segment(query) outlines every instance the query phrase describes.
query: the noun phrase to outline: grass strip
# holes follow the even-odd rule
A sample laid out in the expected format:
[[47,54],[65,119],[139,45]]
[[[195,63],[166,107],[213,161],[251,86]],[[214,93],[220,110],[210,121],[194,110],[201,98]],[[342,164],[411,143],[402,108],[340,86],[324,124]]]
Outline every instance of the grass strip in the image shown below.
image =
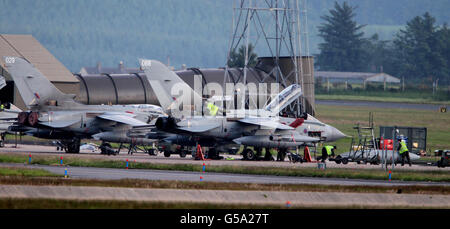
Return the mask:
[[35,169],[25,168],[5,167],[0,167],[0,176],[9,176],[18,177],[16,176],[23,177],[62,177],[62,175],[55,174],[47,171],[43,169]]
[[354,94],[355,95],[335,94],[316,94],[314,99],[323,100],[337,100],[358,101],[381,102],[386,102],[407,103],[426,104],[445,105],[449,105],[450,101],[437,101],[430,98],[420,98],[402,97],[391,95],[393,96],[380,96],[380,94],[373,95],[375,94],[358,95]]
[[[208,172],[231,173],[242,174],[265,175],[285,176],[306,177],[344,178],[353,179],[363,179],[386,180],[388,176],[386,171],[375,169],[358,169],[336,168],[331,168],[324,170],[320,170],[316,168],[307,168],[297,167],[293,168],[246,166],[236,166],[227,165],[223,166],[208,166]],[[450,182],[450,174],[446,171],[418,171],[412,170],[406,171],[393,171],[391,180],[414,181]],[[72,157],[64,157],[64,164],[69,166],[88,167],[113,168],[126,168],[126,161],[113,160],[95,159]],[[200,164],[169,164],[130,162],[128,163],[129,169],[143,169],[166,170],[188,171],[197,172],[203,171]],[[59,156],[42,156],[38,155],[33,157],[32,164],[51,165],[59,165],[60,161]],[[28,163],[28,156],[24,155],[0,155],[0,162],[13,163]]]
[[82,179],[67,179],[51,177],[32,177],[10,176],[0,176],[0,185],[35,185],[44,186],[48,185],[55,186],[82,186],[132,188],[161,189],[181,189],[204,190],[223,190],[246,191],[272,191],[295,192],[335,192],[380,193],[393,193],[416,194],[439,194],[446,195],[450,194],[450,187],[442,186],[362,186],[326,185],[304,184],[266,184],[244,183],[214,182],[171,181],[159,180],[146,180],[132,179],[110,180]]

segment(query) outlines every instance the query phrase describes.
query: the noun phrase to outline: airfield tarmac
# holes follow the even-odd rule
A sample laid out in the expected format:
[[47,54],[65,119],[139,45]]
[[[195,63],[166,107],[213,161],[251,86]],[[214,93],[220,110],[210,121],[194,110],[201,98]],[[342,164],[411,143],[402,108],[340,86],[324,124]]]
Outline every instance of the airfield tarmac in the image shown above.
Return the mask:
[[[0,154],[6,153],[14,153],[26,155],[30,154],[49,155],[55,155],[71,157],[89,158],[93,158],[124,161],[128,159],[131,162],[170,164],[200,164],[204,163],[208,166],[222,165],[272,167],[292,167],[317,168],[317,163],[291,163],[286,156],[285,162],[273,161],[243,161],[241,155],[224,155],[224,157],[229,159],[198,161],[192,159],[191,155],[187,155],[185,158],[181,158],[179,155],[173,154],[169,158],[165,157],[160,153],[156,156],[151,156],[141,152],[135,153],[132,155],[127,154],[128,150],[122,150],[119,155],[113,156],[101,155],[99,151],[95,152],[83,150],[78,154],[67,154],[62,151],[57,151],[55,146],[27,145],[19,144],[16,149],[13,144],[6,144],[6,146],[0,149]],[[326,167],[331,168],[369,169],[380,169],[381,165],[360,164],[350,163],[346,165],[328,161]],[[402,167],[398,163],[394,170],[410,170],[433,171],[441,171],[446,170],[450,171],[450,167],[443,168],[439,168],[436,166],[427,166],[414,164],[410,167],[406,165]]]
[[[290,201],[292,207],[328,207],[373,208],[382,207],[415,208],[419,207],[430,208],[450,208],[450,195],[427,194],[366,193],[318,192],[260,191],[199,190],[171,189],[161,189],[71,186],[25,185],[0,185],[0,198],[78,200],[146,201],[151,202],[175,202],[221,204],[248,204],[256,206],[285,206],[286,201]],[[273,184],[297,184],[379,186],[430,186],[449,187],[450,183],[444,182],[427,182],[350,179],[251,175],[243,174],[210,173],[177,171],[138,169],[123,169],[80,167],[35,165],[12,163],[0,163],[0,167],[15,167],[38,168],[62,175],[67,167],[69,179],[87,179],[110,180],[131,179],[189,181],[198,181],[201,175],[204,182],[219,182]],[[142,153],[128,155],[126,150],[115,156],[102,155],[98,152],[82,151],[78,154],[66,154],[60,151],[56,151],[56,147],[52,146],[18,145],[18,149],[8,145],[0,150],[0,154],[47,155],[70,157],[93,158],[139,162],[171,164],[175,163],[184,164],[199,164],[206,163],[207,167],[217,165],[231,165],[293,167],[317,167],[317,163],[292,163],[288,162],[242,161],[240,155],[225,155],[235,160],[222,160],[196,161],[189,155],[185,158],[180,158],[177,154],[167,158],[160,154],[153,156]],[[380,165],[359,165],[352,163],[345,165],[328,162],[327,168],[363,168],[380,169]],[[437,167],[415,165],[411,166],[397,167],[395,169],[434,170],[443,171]],[[450,171],[448,167],[444,169]]]
[[397,181],[353,179],[327,178],[301,177],[278,176],[260,175],[236,174],[208,172],[207,173],[182,171],[157,170],[143,169],[125,169],[105,168],[83,167],[50,166],[42,165],[34,165],[7,163],[0,163],[0,166],[7,167],[17,167],[36,168],[43,169],[56,174],[64,175],[66,169],[68,169],[69,177],[75,178],[109,180],[132,179],[182,181],[199,181],[202,176],[203,181],[218,182],[246,183],[267,184],[305,184],[328,185],[334,185],[357,186],[361,185],[368,186],[415,186],[419,185],[428,186],[450,186],[450,183],[438,182]]

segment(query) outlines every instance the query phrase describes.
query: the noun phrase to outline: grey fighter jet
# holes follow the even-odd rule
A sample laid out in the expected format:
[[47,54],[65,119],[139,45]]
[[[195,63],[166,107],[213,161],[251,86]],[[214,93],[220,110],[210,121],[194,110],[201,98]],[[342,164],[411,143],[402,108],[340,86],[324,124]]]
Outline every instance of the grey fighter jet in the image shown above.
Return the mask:
[[[215,148],[223,142],[241,144],[245,146],[258,146],[264,141],[264,147],[277,148],[285,152],[288,148],[303,145],[307,143],[317,142],[321,139],[299,134],[293,127],[280,123],[278,119],[274,117],[283,107],[276,104],[269,104],[265,110],[273,115],[267,117],[247,116],[239,118],[223,116],[209,115],[211,116],[198,115],[203,107],[207,107],[210,113],[213,108],[207,106],[203,106],[202,96],[198,94],[173,72],[160,62],[155,60],[145,60],[141,59],[140,62],[141,67],[145,72],[150,84],[154,90],[164,112],[169,115],[166,117],[159,117],[156,121],[156,128],[161,131],[186,136],[194,136],[199,140],[208,138],[213,146],[207,154],[214,159],[218,154]],[[194,101],[194,110],[192,116],[183,114],[176,108],[182,105],[177,101],[188,101],[193,99]],[[283,90],[278,97],[291,101],[294,97],[289,94],[285,95]],[[298,97],[298,85],[293,85],[285,90],[294,92]],[[180,89],[185,95],[173,96],[172,92],[175,88]],[[284,101],[277,101],[281,105]],[[189,94],[193,97],[186,96]],[[195,103],[196,100],[201,102]],[[218,113],[216,109],[214,113]]]
[[25,59],[18,57],[9,57],[4,57],[5,65],[20,93],[29,111],[19,113],[17,119],[19,125],[33,128],[26,133],[39,138],[56,139],[60,139],[65,148],[67,153],[79,153],[80,139],[89,138],[96,134],[111,131],[121,131],[125,132],[133,127],[147,125],[153,119],[162,114],[161,109],[157,106],[141,108],[131,105],[84,105],[74,101],[74,95],[65,94],[58,90],[44,75]]
[[[0,108],[0,147],[3,147],[5,137],[8,132],[10,126],[11,126],[16,122],[18,114],[21,110],[12,104],[8,104],[8,106],[6,107],[2,106],[2,108]],[[4,77],[0,75],[0,90],[4,87],[6,86],[6,81]]]
[[12,104],[9,104],[8,107],[3,108],[5,109],[0,109],[0,147],[4,147],[4,140],[7,133],[16,134],[8,130],[17,120],[18,113],[22,111],[21,110]]

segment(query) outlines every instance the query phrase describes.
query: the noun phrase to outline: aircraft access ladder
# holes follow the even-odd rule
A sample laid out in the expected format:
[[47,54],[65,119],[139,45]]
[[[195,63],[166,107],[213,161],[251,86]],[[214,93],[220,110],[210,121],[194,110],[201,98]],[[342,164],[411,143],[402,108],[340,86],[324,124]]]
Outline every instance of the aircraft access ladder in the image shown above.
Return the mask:
[[373,115],[372,113],[369,113],[369,126],[364,127],[359,124],[352,128],[357,130],[358,135],[357,139],[353,138],[351,144],[349,161],[357,162],[358,164],[362,162],[365,163],[377,163],[378,149],[376,142],[374,130]]

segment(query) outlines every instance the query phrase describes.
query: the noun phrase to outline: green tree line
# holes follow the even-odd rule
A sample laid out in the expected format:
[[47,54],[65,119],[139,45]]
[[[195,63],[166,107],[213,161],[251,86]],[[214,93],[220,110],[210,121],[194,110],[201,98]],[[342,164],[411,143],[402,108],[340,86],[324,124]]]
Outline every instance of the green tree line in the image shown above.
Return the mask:
[[405,26],[396,33],[391,40],[381,40],[377,34],[366,38],[363,29],[366,25],[360,24],[355,19],[357,6],[352,6],[346,2],[341,3],[335,2],[334,8],[321,17],[323,21],[318,27],[319,35],[324,41],[318,45],[320,52],[317,56],[316,66],[321,70],[328,71],[373,72],[384,72],[400,78],[404,77],[405,81],[427,83],[439,82],[449,86],[450,76],[450,31],[446,23],[438,26],[435,18],[428,12],[414,17],[408,21]]
[[[125,65],[137,67],[137,58],[148,58],[157,59],[167,63],[168,57],[172,66],[178,67],[185,63],[188,67],[222,67],[226,64],[233,12],[233,0],[126,0],[0,0],[0,33],[15,34],[31,34],[71,71],[78,72],[82,66],[93,66],[100,61],[103,66],[114,66],[123,60]],[[362,30],[369,36],[377,32],[380,40],[391,39],[393,32],[404,26],[408,20],[427,11],[436,18],[437,25],[450,21],[448,11],[450,4],[449,0],[346,0],[352,5],[359,5],[355,18],[360,24],[368,24]],[[335,5],[333,0],[309,0],[307,5],[311,54],[319,53],[318,44],[322,42],[317,27],[323,22],[321,16]],[[341,4],[344,0],[336,0]],[[255,53],[262,53],[259,49]]]

